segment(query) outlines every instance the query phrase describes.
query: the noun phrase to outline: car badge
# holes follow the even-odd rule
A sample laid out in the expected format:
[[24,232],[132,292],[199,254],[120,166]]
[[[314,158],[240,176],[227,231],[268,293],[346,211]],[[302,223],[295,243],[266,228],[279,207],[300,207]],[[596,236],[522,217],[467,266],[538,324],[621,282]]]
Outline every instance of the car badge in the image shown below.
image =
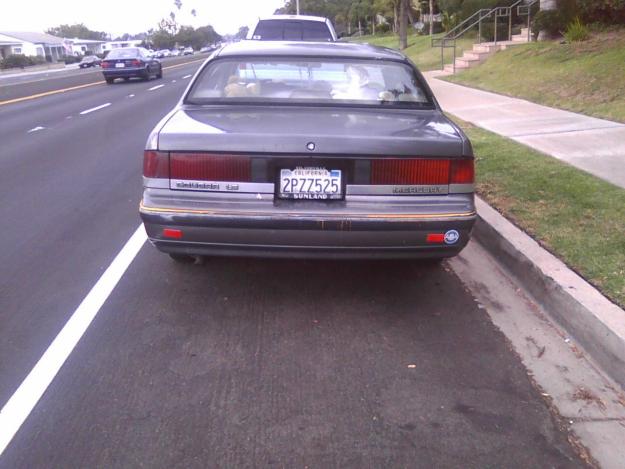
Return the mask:
[[316,147],[314,142],[309,142],[308,144],[307,142],[306,148],[310,151],[314,151]]
[[458,241],[460,236],[459,235],[458,231],[454,230],[450,230],[445,233],[444,238],[444,242],[447,244],[454,244]]

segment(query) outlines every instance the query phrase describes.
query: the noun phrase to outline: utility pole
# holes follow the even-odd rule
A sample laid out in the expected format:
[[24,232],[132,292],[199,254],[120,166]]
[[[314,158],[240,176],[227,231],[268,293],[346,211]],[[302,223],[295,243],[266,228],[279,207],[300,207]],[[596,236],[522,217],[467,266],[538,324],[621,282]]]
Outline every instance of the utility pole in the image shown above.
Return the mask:
[[429,11],[430,15],[429,30],[429,35],[432,36],[433,34],[433,0],[429,0]]
[[296,14],[299,15],[300,13],[300,9],[299,0],[296,0]]

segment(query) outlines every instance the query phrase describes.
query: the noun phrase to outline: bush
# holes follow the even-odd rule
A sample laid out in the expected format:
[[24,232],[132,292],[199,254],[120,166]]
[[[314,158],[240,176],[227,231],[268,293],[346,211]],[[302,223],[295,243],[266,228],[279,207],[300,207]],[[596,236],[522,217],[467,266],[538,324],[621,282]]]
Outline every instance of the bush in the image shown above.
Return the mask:
[[41,64],[45,62],[45,58],[38,56],[26,56],[22,54],[13,54],[15,55],[10,55],[4,59],[0,60],[0,69],[23,68],[29,66]]
[[[495,37],[494,32],[494,22],[486,22],[486,21],[482,23],[481,32],[482,39],[486,42],[490,42],[494,41]],[[497,28],[497,41],[504,41],[509,40],[509,27],[507,21],[498,21]]]
[[384,24],[377,25],[375,29],[377,35],[378,34],[384,34],[390,32],[391,28],[391,25],[387,23],[382,23]]
[[70,64],[77,63],[81,61],[81,57],[77,56],[70,55],[66,56],[62,56],[60,60],[64,62],[66,64]]
[[545,32],[548,36],[553,37],[560,35],[565,28],[567,24],[562,17],[561,13],[557,10],[539,10],[535,16],[532,25],[532,32],[536,37],[541,31]]
[[587,23],[617,24],[621,25],[625,23],[625,0],[577,0],[578,12],[581,18]]
[[588,27],[584,25],[578,17],[572,22],[569,24],[564,34],[567,42],[579,42],[587,40],[589,37],[589,31]]

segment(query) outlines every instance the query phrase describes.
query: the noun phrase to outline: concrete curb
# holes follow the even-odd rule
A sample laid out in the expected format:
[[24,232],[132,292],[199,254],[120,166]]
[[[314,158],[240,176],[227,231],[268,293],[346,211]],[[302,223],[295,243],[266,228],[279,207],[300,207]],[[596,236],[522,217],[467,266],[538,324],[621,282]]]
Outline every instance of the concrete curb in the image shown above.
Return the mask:
[[476,197],[478,217],[474,230],[474,238],[508,269],[526,289],[572,337],[582,346],[610,377],[625,388],[625,311],[610,301],[562,262],[543,248],[533,239],[515,226],[482,200]]

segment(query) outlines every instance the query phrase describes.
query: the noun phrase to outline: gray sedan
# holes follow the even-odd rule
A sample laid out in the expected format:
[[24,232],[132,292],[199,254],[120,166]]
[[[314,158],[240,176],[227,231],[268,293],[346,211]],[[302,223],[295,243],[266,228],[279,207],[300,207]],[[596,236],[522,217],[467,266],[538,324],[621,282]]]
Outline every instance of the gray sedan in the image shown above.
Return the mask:
[[201,255],[358,258],[442,258],[456,255],[467,244],[476,215],[474,203],[474,159],[470,143],[461,130],[444,116],[421,74],[404,55],[389,49],[349,43],[301,43],[244,41],[221,48],[203,64],[176,107],[155,127],[148,139],[143,162],[144,189],[140,212],[151,243],[180,262]]

